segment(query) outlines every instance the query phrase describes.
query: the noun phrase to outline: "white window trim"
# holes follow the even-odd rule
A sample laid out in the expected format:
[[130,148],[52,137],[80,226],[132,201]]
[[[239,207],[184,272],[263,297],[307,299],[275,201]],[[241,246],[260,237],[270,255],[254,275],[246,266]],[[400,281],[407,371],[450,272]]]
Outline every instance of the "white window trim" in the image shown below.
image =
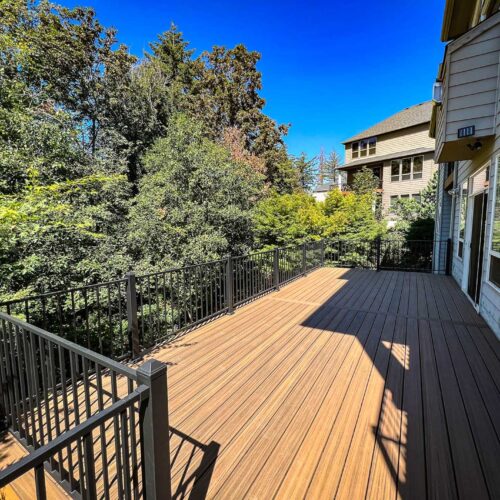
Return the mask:
[[[469,194],[470,178],[468,177],[467,179],[462,181],[460,185],[458,209],[458,216],[459,214],[457,229],[457,243],[462,242],[462,256],[459,255],[459,246],[461,245],[457,244],[456,249],[456,257],[462,262],[464,261],[465,251],[465,244],[468,226],[469,226],[468,222],[469,200]],[[466,203],[467,203],[464,216],[464,236],[462,239],[460,236],[460,228],[462,205],[462,197],[464,196],[463,189],[463,185],[467,182],[467,186]]]
[[[487,243],[486,254],[487,252],[486,273],[486,283],[498,292],[500,293],[500,288],[489,279],[490,275],[491,257],[500,258],[500,252],[496,252],[491,249],[493,237],[493,233],[495,218],[496,192],[500,167],[500,156],[496,156],[493,174],[492,169],[490,165],[490,191],[492,193],[488,195],[488,202],[490,202],[490,195],[492,199],[491,202],[492,203],[491,218]],[[492,179],[492,173],[493,175],[493,182]]]

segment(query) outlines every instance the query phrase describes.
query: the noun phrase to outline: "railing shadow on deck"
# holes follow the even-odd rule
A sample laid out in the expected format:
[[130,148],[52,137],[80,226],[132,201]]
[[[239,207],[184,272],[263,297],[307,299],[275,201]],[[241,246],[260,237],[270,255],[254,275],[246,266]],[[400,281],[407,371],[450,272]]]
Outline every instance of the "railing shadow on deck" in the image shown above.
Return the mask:
[[[170,438],[175,434],[181,441],[175,453],[171,458],[171,468],[173,468],[182,448],[185,446],[193,447],[189,458],[182,470],[180,479],[177,488],[171,492],[173,500],[186,498],[187,491],[189,498],[198,500],[205,499],[218,455],[220,447],[219,443],[212,441],[206,444],[200,442],[188,435],[177,429],[170,427]],[[190,471],[193,458],[197,450],[200,450],[203,454],[200,462],[198,466],[194,471]]]

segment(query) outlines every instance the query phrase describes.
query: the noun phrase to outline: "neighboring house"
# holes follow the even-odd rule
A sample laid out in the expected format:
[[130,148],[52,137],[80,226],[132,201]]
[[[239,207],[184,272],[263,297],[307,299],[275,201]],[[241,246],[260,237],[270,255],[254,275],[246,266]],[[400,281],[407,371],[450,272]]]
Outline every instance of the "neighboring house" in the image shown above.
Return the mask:
[[427,184],[437,166],[434,161],[434,140],[429,137],[429,127],[432,110],[432,102],[428,101],[405,109],[395,114],[345,141],[345,164],[340,168],[347,173],[347,185],[352,184],[354,175],[365,166],[370,168],[380,180],[380,188],[382,195],[382,207],[385,215],[390,218],[390,205],[400,198],[411,198],[419,199],[420,193]]
[[[457,1],[447,0],[442,31],[442,41],[448,42],[434,89],[435,98],[430,133],[436,140],[435,160],[440,164],[435,233],[436,241],[450,238],[451,272],[463,291],[500,338],[500,190],[499,169],[500,147],[499,66],[500,48],[500,22],[499,1]],[[446,257],[444,247],[436,244],[434,259],[436,268]]]
[[318,184],[314,189],[312,193],[313,197],[318,201],[324,201],[326,198],[329,192],[334,189],[337,189],[339,186],[335,184]]

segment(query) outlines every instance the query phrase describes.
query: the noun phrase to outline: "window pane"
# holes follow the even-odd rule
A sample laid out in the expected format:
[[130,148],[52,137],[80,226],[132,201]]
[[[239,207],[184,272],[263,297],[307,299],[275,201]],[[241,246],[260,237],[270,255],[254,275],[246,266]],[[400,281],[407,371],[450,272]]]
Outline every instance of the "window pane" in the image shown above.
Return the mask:
[[423,156],[413,157],[413,177],[414,179],[418,179],[422,178],[423,164]]
[[494,204],[495,202],[494,211],[494,215],[492,235],[492,244],[491,249],[496,252],[500,252],[500,187],[499,170],[497,165],[496,180],[496,190]]
[[463,241],[459,241],[458,248],[458,255],[461,259],[463,256],[463,248],[464,244]]
[[405,199],[409,198],[410,195],[408,194],[404,194],[406,195],[401,195],[401,199]]
[[420,194],[416,194],[412,195],[412,197],[416,202],[420,203],[421,199],[421,198]]
[[391,181],[399,181],[400,167],[400,162],[398,161],[392,161],[391,164]]
[[358,142],[354,142],[353,144],[352,142],[352,150],[354,151],[358,151],[359,147],[359,143]]
[[368,142],[369,152],[370,156],[372,154],[375,154],[376,150],[376,138],[370,138]]
[[460,210],[459,233],[459,238],[463,240],[465,233],[465,224],[467,208],[468,188],[468,180],[462,184],[462,188],[460,198]]
[[360,142],[361,156],[366,156],[367,154],[367,141],[365,140],[361,141]]
[[402,180],[408,180],[410,179],[411,171],[411,158],[406,158],[402,160]]
[[500,258],[491,255],[490,264],[489,281],[493,283],[498,287],[500,288]]
[[392,195],[390,198],[390,205],[393,206],[398,200],[398,195]]

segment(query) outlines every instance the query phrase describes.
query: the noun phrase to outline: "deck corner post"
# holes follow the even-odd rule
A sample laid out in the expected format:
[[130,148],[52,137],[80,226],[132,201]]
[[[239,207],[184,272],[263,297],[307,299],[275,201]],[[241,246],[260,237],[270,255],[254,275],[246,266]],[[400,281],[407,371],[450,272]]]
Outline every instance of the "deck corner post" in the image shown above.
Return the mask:
[[307,274],[307,243],[303,243],[302,248],[302,263],[303,275],[306,276]]
[[234,312],[234,265],[232,256],[228,256],[226,264],[226,298],[227,314],[233,314]]
[[128,330],[129,341],[132,358],[135,358],[139,356],[141,351],[140,346],[138,319],[137,302],[136,281],[136,274],[132,271],[126,274],[127,284],[126,306],[127,310]]
[[446,251],[446,255],[445,272],[446,275],[451,275],[452,262],[453,254],[453,240],[450,238],[447,239]]
[[144,497],[148,500],[171,500],[171,474],[169,436],[168,402],[167,387],[167,365],[153,359],[147,361],[137,369],[138,384],[149,386],[149,396],[141,402],[140,413],[141,452],[143,460],[144,488]]
[[379,235],[376,239],[376,270],[379,271],[380,271],[381,265],[381,239]]
[[325,248],[324,239],[321,239],[320,244],[320,267],[324,267],[325,263]]
[[279,290],[280,289],[279,270],[279,247],[276,247],[274,250],[273,266],[274,280],[274,286],[275,290]]

